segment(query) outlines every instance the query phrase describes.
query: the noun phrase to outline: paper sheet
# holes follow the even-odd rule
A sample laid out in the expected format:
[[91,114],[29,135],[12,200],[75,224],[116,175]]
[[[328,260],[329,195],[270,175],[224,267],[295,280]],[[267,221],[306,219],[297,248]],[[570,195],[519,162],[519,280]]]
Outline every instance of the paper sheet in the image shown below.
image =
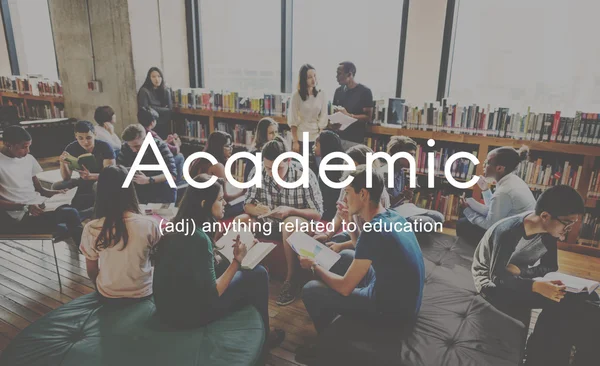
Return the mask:
[[342,131],[344,130],[353,123],[357,121],[357,119],[344,114],[340,112],[333,113],[335,114],[329,116],[329,119],[332,124],[336,124],[337,123],[341,124],[340,129],[338,130]]
[[51,197],[44,201],[44,212],[48,212],[55,211],[59,207],[65,205],[70,205],[79,187],[74,188],[69,190],[63,194],[57,194]]
[[406,203],[401,205],[394,208],[393,210],[395,211],[401,216],[405,218],[417,215],[421,215],[425,214],[428,210],[417,207],[415,204],[411,203]]
[[302,256],[314,258],[320,266],[328,270],[340,259],[340,255],[303,232],[296,232],[288,238],[288,243],[291,245],[295,252]]

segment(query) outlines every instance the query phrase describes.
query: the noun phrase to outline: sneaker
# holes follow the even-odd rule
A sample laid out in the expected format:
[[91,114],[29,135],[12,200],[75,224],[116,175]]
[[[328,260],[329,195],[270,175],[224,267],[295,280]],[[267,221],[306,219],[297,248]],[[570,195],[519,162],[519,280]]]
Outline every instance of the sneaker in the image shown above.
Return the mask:
[[296,297],[296,296],[293,290],[293,286],[291,282],[289,281],[285,281],[282,287],[276,302],[277,305],[281,306],[285,306],[290,304],[295,301]]
[[281,329],[277,328],[275,328],[269,332],[269,335],[267,341],[267,346],[270,350],[271,349],[278,347],[281,345],[285,338],[285,331]]
[[304,364],[312,364],[316,361],[317,357],[317,351],[315,345],[301,345],[296,348],[295,353],[295,361]]

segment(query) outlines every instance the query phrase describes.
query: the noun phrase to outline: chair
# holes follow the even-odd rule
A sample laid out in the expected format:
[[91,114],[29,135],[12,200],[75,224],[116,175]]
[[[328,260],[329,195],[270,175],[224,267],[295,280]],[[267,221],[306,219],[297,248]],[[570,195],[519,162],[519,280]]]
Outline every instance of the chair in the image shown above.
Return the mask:
[[59,286],[59,292],[62,293],[62,286],[58,264],[55,248],[55,238],[52,233],[46,234],[4,234],[0,233],[0,241],[5,240],[37,240],[42,241],[42,247],[44,240],[51,240],[52,244],[53,253],[58,280]]

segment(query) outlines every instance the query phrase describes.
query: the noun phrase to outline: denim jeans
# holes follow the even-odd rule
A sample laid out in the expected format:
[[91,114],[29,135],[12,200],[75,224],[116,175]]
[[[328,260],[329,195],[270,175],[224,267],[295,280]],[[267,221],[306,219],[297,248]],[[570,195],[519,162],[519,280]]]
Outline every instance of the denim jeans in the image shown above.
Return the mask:
[[184,155],[180,153],[176,155],[174,155],[174,159],[177,171],[177,175],[175,181],[176,185],[178,185],[183,182],[183,167],[185,160]]
[[[374,295],[375,274],[374,269],[370,267],[369,271],[349,296],[344,296],[332,289],[323,282],[319,280],[313,280],[307,283],[303,288],[302,299],[318,333],[320,333],[334,320],[337,315],[344,315],[361,318],[374,318],[378,317]],[[346,272],[354,258],[354,250],[342,250],[340,260],[331,268],[331,272],[343,276]]]

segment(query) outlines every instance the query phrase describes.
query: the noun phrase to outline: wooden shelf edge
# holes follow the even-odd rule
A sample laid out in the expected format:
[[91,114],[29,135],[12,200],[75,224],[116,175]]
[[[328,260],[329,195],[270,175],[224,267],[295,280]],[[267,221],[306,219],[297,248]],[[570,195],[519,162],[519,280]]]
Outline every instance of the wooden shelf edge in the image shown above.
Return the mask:
[[0,97],[17,98],[29,100],[45,101],[49,102],[58,103],[64,103],[64,97],[46,96],[45,95],[35,96],[26,94],[22,94],[11,92],[0,92]]
[[566,251],[573,252],[581,254],[588,255],[596,257],[600,257],[600,248],[597,248],[586,246],[579,244],[575,244],[560,242],[558,242],[558,248]]
[[173,108],[173,112],[188,115],[195,115],[218,118],[224,118],[241,120],[250,121],[259,121],[263,118],[268,117],[272,118],[280,124],[287,124],[287,119],[282,116],[271,116],[256,114],[237,113],[231,112],[218,111],[214,111],[199,109],[194,109],[175,107],[177,108]]

